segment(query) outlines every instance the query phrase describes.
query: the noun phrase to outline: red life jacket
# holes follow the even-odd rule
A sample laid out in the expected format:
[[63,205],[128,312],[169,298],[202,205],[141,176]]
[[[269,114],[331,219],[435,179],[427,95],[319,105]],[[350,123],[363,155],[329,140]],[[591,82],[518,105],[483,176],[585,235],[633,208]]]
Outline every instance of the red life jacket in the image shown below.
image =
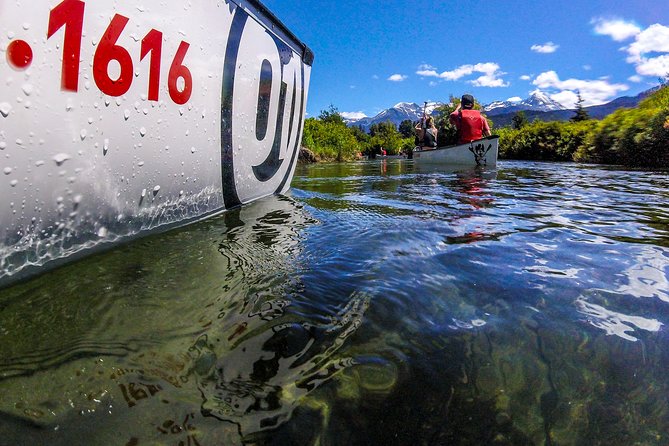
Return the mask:
[[460,111],[460,117],[459,140],[460,143],[466,143],[483,138],[483,128],[481,120],[482,118],[480,111],[476,110],[464,109]]

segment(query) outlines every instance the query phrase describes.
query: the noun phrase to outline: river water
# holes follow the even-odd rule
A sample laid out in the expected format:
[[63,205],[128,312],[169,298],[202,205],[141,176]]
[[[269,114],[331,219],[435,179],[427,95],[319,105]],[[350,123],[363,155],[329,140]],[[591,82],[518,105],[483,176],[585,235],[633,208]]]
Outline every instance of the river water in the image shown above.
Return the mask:
[[66,266],[0,292],[0,444],[103,445],[669,445],[669,178],[666,173],[570,164],[501,162],[496,169],[454,171],[419,166],[405,159],[299,167],[289,196],[267,198],[204,222],[138,241]]

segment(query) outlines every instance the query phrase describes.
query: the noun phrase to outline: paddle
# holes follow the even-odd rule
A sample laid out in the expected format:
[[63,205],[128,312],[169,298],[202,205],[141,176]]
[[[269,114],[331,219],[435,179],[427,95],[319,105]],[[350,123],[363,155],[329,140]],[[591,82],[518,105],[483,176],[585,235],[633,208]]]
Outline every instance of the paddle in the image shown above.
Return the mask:
[[424,107],[422,119],[422,123],[421,125],[424,130],[426,127],[426,113],[427,101],[424,102]]

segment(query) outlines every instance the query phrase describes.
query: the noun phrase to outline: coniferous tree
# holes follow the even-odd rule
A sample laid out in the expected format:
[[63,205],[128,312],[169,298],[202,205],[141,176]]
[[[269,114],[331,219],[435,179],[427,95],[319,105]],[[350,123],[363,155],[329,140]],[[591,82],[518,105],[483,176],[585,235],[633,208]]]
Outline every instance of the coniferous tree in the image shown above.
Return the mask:
[[519,111],[517,112],[516,112],[512,119],[512,124],[514,129],[518,130],[522,128],[529,123],[529,122],[526,115],[524,111]]
[[669,86],[669,73],[667,73],[667,74],[658,78],[659,84],[660,84],[660,88],[665,88],[663,87]]
[[411,120],[404,120],[400,123],[399,128],[399,132],[406,138],[412,137],[414,133],[414,128],[415,126]]
[[579,91],[577,93],[578,99],[576,103],[576,107],[575,114],[570,120],[573,122],[577,122],[589,120],[590,118],[587,112],[583,106],[584,101]]
[[323,110],[320,112],[319,119],[323,122],[327,122],[346,126],[343,118],[336,107],[331,104],[327,110]]

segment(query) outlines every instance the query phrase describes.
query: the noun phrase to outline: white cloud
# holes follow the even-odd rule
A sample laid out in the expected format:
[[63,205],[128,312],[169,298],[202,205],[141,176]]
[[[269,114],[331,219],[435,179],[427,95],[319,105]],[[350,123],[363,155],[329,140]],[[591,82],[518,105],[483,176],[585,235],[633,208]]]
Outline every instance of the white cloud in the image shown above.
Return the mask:
[[542,45],[536,44],[531,46],[531,50],[538,53],[545,53],[543,54],[554,53],[559,47],[560,46],[552,42],[548,42]]
[[643,78],[641,76],[637,75],[633,75],[628,78],[628,80],[631,82],[638,83],[642,82]]
[[418,68],[418,70],[422,71],[435,70],[436,70],[436,68],[429,64],[421,64]]
[[619,19],[606,21],[602,19],[596,19],[591,22],[595,24],[595,33],[607,35],[619,42],[633,37],[635,41],[620,49],[627,52],[627,62],[635,66],[637,75],[644,76],[665,76],[669,71],[669,27],[659,24],[654,24],[643,30],[633,23],[624,21]]
[[463,77],[468,76],[476,72],[484,72],[483,64],[477,64],[477,66],[471,65],[464,65],[457,68],[451,71],[446,71],[440,74],[440,78],[447,80],[457,80]]
[[[658,24],[652,25],[635,36],[635,41],[625,48],[628,54],[627,61],[635,65],[637,74],[644,76],[665,76],[669,71],[669,27]],[[648,58],[647,54],[666,53]]]
[[567,90],[557,93],[549,95],[550,98],[568,108],[575,108],[578,100],[578,96],[575,92]]
[[378,75],[374,75],[373,74],[372,79],[377,80],[379,79],[379,76]]
[[520,80],[529,81],[531,78],[531,76],[527,75],[522,75],[521,77],[520,75]]
[[388,81],[397,82],[401,82],[407,79],[408,77],[409,76],[398,74],[394,74],[387,78]]
[[427,69],[423,70],[419,69],[419,70],[415,72],[420,76],[427,77],[439,77],[439,73],[437,73],[437,71],[433,69]]
[[509,83],[504,82],[504,80],[500,78],[497,78],[495,74],[487,75],[481,76],[473,81],[469,81],[470,84],[477,87],[492,87],[490,88],[499,87],[505,87],[509,86]]
[[519,97],[517,96],[506,99],[509,102],[520,102],[523,100]]
[[549,71],[540,74],[532,83],[542,88],[554,87],[558,83],[560,82],[558,75],[555,71]]
[[645,54],[654,52],[669,53],[669,27],[658,24],[655,24],[637,34],[633,43],[629,45],[626,49],[629,55],[628,61],[636,63],[642,60]]
[[645,76],[655,76],[662,77],[666,76],[669,72],[669,54],[652,58],[644,59],[637,65],[636,70],[638,74]]
[[430,81],[428,85],[431,87],[434,87],[438,85],[438,83],[434,81]]
[[455,81],[471,75],[475,73],[480,73],[483,75],[476,79],[467,81],[475,86],[488,87],[507,87],[509,84],[499,77],[507,73],[500,72],[500,67],[497,63],[488,62],[486,63],[480,63],[473,65],[469,64],[458,67],[451,71],[445,71],[440,73],[433,67],[424,64],[418,67],[417,75],[424,77],[435,77],[447,81]]
[[594,33],[601,35],[607,35],[613,38],[613,40],[620,42],[637,35],[642,31],[636,24],[619,19],[608,19],[598,18],[592,20],[591,23],[595,25]]
[[586,106],[602,104],[613,98],[621,92],[628,90],[628,86],[624,84],[610,83],[608,79],[588,80],[574,79],[560,80],[558,74],[554,71],[550,71],[539,74],[532,83],[541,89],[555,91],[549,95],[553,99],[568,107],[574,106],[571,102],[579,91]]
[[361,119],[366,117],[368,116],[364,113],[360,111],[356,112],[341,112],[339,113],[343,118],[348,119],[354,120]]
[[583,65],[582,68],[586,71],[590,71],[592,68],[592,66],[587,64],[585,65]]

